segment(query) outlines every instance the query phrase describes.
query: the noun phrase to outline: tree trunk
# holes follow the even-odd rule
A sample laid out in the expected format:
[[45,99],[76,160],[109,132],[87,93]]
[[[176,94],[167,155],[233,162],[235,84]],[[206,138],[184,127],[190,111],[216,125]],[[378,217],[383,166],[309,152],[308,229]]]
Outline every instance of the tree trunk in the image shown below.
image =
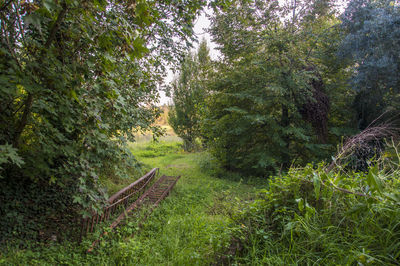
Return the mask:
[[16,128],[16,129],[13,140],[13,145],[16,149],[19,145],[19,143],[20,137],[26,125],[30,114],[33,101],[33,95],[30,93],[28,93],[28,96],[26,100],[24,105],[25,105],[23,113],[21,118]]
[[[290,142],[290,138],[288,134],[284,134],[282,137],[286,144],[285,150],[282,153],[283,168],[286,169],[290,167],[290,153],[289,148]],[[282,106],[282,110],[281,125],[284,129],[287,129],[288,128],[290,123],[289,118],[289,111],[287,106],[283,104]]]

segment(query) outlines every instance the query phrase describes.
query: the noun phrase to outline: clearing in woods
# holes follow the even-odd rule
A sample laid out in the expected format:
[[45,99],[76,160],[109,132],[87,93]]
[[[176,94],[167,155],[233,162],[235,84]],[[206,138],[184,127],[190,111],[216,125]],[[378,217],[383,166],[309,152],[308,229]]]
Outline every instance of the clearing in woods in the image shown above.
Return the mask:
[[[73,242],[66,242],[48,246],[44,245],[33,250],[28,249],[15,252],[9,252],[0,257],[0,265],[53,265],[57,264],[72,265],[188,265],[192,264],[201,265],[207,265],[217,262],[222,254],[226,253],[231,242],[232,230],[230,213],[238,209],[238,204],[244,204],[253,197],[257,186],[249,183],[245,184],[239,177],[218,172],[215,164],[207,153],[187,153],[183,152],[180,141],[162,141],[158,143],[152,142],[144,142],[132,144],[131,148],[133,153],[143,165],[144,172],[154,167],[160,167],[160,175],[182,176],[170,194],[153,212],[139,230],[136,216],[132,217],[122,226],[102,239],[97,247],[88,255],[86,251],[101,232],[101,229],[90,235],[80,244]],[[139,173],[136,177],[118,184],[104,182],[110,189],[112,194],[141,176]]]
[[250,199],[255,191],[255,185],[245,184],[238,178],[216,177],[215,166],[207,153],[183,153],[179,142],[161,142],[159,143],[142,143],[134,144],[132,148],[133,153],[149,168],[156,166],[160,168],[160,173],[171,176],[182,176],[173,191],[154,212],[149,218],[139,234],[123,243],[124,248],[121,252],[128,252],[133,255],[124,258],[123,263],[154,265],[159,264],[182,265],[193,264],[210,264],[222,253],[226,251],[231,239],[230,222],[228,211],[231,207],[231,202],[239,198],[243,200]]

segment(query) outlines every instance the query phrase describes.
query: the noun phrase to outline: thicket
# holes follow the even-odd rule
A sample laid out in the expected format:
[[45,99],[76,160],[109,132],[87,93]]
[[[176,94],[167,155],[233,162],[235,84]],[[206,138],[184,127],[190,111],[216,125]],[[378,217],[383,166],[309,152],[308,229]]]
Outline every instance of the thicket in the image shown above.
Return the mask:
[[[181,117],[188,116],[192,118],[170,120],[175,128],[182,127],[192,130],[224,168],[247,175],[266,177],[270,174],[289,169],[290,165],[304,165],[313,161],[330,160],[337,146],[342,140],[366,128],[378,118],[382,121],[393,121],[399,114],[398,50],[400,46],[397,23],[400,18],[400,8],[392,1],[350,0],[344,13],[340,13],[341,7],[336,1],[328,0],[298,1],[280,1],[237,0],[222,8],[216,8],[211,18],[211,27],[209,31],[221,54],[220,58],[212,62],[206,75],[200,75],[202,68],[189,59],[184,62],[180,74],[179,90],[174,90],[174,99],[191,99],[191,101],[176,101],[176,110],[183,110]],[[370,143],[369,154],[359,154],[357,160],[364,156],[364,161],[377,154],[376,143]],[[188,80],[200,85],[197,96],[187,96],[193,94],[193,86]]]
[[325,164],[309,165],[304,168],[291,168],[286,175],[273,177],[270,181],[268,188],[260,192],[255,201],[234,217],[239,231],[233,241],[238,248],[231,250],[231,260],[246,264],[266,264],[270,265],[285,264],[307,265],[312,264],[337,265],[397,265],[400,261],[400,208],[400,170],[399,166],[400,159],[397,146],[379,161],[371,162],[368,172],[332,171],[328,172]]
[[69,228],[76,228],[77,216],[86,216],[99,209],[105,202],[106,192],[97,180],[106,176],[126,177],[135,166],[135,160],[126,145],[127,141],[134,141],[134,131],[151,130],[158,132],[152,125],[159,112],[156,106],[158,92],[157,87],[164,73],[167,62],[175,62],[192,38],[192,25],[198,11],[205,3],[200,1],[96,1],[0,1],[0,200],[0,245],[7,239],[30,238],[42,240],[60,235]]

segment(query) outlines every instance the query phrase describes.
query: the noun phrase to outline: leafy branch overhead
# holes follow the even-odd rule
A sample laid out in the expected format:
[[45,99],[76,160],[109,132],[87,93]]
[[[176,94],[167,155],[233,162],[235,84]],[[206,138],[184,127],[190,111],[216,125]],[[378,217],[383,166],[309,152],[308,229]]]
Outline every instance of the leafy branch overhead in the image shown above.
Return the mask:
[[[126,145],[127,141],[134,141],[134,131],[151,129],[157,131],[152,125],[160,112],[156,106],[158,99],[158,86],[165,74],[165,65],[169,62],[175,62],[193,39],[192,27],[199,10],[206,4],[202,1],[116,1],[112,0],[94,1],[47,0],[41,1],[0,1],[0,147],[2,151],[0,159],[1,192],[0,202],[11,202],[0,206],[2,214],[13,208],[12,202],[19,200],[28,204],[36,192],[55,199],[48,212],[39,209],[41,204],[33,206],[32,213],[39,212],[38,217],[44,220],[47,214],[68,209],[73,213],[78,211],[86,213],[102,206],[106,195],[98,182],[103,175],[126,177],[136,164]],[[24,228],[24,219],[14,226],[17,230],[7,226],[13,217],[2,217],[0,224],[3,229],[0,238]],[[80,197],[78,206],[72,201]],[[16,190],[19,199],[13,199]]]

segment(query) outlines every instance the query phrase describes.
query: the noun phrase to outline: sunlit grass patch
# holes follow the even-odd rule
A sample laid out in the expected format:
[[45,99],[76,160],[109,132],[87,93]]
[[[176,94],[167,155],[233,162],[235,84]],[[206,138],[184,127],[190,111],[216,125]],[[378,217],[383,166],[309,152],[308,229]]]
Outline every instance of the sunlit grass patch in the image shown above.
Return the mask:
[[164,156],[172,154],[181,153],[182,151],[182,144],[179,142],[170,142],[160,141],[158,142],[153,141],[145,143],[133,144],[131,146],[131,150],[133,154],[139,158],[148,157],[152,158]]

